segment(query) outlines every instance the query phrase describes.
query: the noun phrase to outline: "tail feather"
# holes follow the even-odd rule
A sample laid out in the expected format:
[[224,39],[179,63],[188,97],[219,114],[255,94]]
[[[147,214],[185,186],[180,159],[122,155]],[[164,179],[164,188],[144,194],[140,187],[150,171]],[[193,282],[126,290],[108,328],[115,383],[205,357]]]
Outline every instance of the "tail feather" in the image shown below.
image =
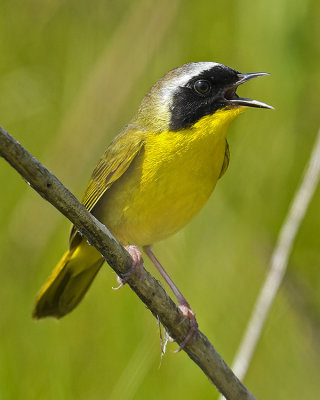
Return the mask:
[[58,264],[47,281],[39,292],[33,312],[33,317],[38,319],[49,316],[58,318],[62,317],[74,309],[82,299],[89,288],[93,280],[98,272],[104,261],[100,253],[93,247],[83,240],[74,249],[66,251]]

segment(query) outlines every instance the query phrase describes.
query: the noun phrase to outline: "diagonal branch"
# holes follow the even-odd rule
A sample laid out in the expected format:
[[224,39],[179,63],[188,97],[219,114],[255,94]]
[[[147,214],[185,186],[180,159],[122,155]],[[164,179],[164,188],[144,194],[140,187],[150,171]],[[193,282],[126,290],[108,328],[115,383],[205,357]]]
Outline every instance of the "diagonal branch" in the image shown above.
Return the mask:
[[306,170],[301,183],[295,194],[290,208],[281,228],[276,246],[271,257],[270,268],[254,307],[245,332],[239,347],[232,367],[234,371],[241,380],[245,377],[255,350],[262,333],[263,328],[270,310],[286,272],[288,261],[296,236],[318,184],[320,180],[320,129],[319,129]]
[[[48,201],[70,220],[87,239],[90,244],[97,248],[111,267],[120,277],[124,277],[131,267],[131,259],[128,253],[112,235],[105,226],[98,221],[61,183],[53,174],[29,153],[12,137],[0,126],[0,153],[43,198]],[[200,330],[194,341],[185,346],[184,350],[188,355],[202,370],[228,400],[254,400],[252,394],[246,389],[219,355],[205,336]],[[181,344],[189,331],[189,322],[183,320],[181,313],[175,304],[156,280],[149,272],[143,269],[141,279],[134,276],[129,278],[128,283],[131,288],[147,306],[154,316],[158,317],[172,338]]]

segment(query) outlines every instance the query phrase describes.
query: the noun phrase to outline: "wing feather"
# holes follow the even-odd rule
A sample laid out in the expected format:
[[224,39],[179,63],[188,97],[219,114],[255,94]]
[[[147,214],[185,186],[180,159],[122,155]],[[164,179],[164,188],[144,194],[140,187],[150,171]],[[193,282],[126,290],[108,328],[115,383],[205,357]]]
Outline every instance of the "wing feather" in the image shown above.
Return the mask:
[[[82,202],[90,212],[106,191],[111,187],[113,183],[123,175],[144,145],[144,133],[131,127],[127,127],[124,131],[113,140],[104,153],[93,172],[90,180],[82,199]],[[75,240],[77,235],[77,231],[75,227],[72,227],[69,243],[70,243],[70,248],[78,244],[80,240]]]
[[227,140],[226,141],[226,145],[224,159],[222,167],[220,172],[219,179],[224,175],[228,167],[230,159],[230,155],[229,146]]

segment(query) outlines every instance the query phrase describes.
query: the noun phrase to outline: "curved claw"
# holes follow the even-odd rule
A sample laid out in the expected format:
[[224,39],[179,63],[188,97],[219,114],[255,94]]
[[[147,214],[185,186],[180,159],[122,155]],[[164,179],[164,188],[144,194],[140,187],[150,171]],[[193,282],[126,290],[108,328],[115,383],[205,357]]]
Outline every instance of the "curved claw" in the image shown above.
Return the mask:
[[189,342],[195,338],[198,332],[198,324],[196,320],[195,314],[190,307],[188,303],[184,304],[184,303],[179,305],[179,309],[180,309],[183,315],[183,318],[181,322],[186,321],[184,320],[189,319],[190,323],[190,328],[188,333],[183,341],[180,346],[178,350],[174,352],[177,353],[184,349],[184,348]]
[[117,275],[117,280],[119,284],[120,285],[116,287],[112,287],[113,290],[117,290],[122,288],[126,282],[127,281],[127,277],[125,277],[122,279],[118,276]]
[[132,265],[129,271],[124,276],[122,279],[118,276],[117,277],[117,281],[119,282],[119,286],[117,287],[112,287],[113,290],[118,290],[122,288],[127,282],[132,275],[137,272],[138,272],[141,280],[142,276],[142,269],[143,263],[142,254],[138,246],[132,245],[128,246],[125,246],[125,248],[128,252],[130,255],[132,259]]

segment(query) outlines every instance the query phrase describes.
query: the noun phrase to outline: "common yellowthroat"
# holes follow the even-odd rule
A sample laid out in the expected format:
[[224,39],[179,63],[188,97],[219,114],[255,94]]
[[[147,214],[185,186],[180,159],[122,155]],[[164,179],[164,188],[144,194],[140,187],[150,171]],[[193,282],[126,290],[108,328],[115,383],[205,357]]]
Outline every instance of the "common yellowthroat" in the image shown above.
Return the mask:
[[[137,246],[142,247],[156,266],[175,294],[182,312],[196,325],[194,314],[185,299],[155,257],[151,249],[152,244],[177,232],[197,214],[209,198],[218,180],[225,172],[229,163],[229,150],[226,138],[227,130],[231,122],[247,107],[273,108],[262,102],[240,97],[236,93],[237,87],[248,80],[268,74],[264,73],[251,73],[243,74],[225,65],[213,62],[187,63],[170,71],[154,84],[142,101],[136,114],[131,121],[111,143],[96,166],[82,200],[87,209],[109,228],[113,234],[128,250],[132,256],[134,265],[141,263],[141,254]],[[104,261],[100,253],[85,241],[73,226],[70,237],[68,249],[39,293],[33,313],[35,319],[49,316],[60,318],[74,309],[84,296]]]

